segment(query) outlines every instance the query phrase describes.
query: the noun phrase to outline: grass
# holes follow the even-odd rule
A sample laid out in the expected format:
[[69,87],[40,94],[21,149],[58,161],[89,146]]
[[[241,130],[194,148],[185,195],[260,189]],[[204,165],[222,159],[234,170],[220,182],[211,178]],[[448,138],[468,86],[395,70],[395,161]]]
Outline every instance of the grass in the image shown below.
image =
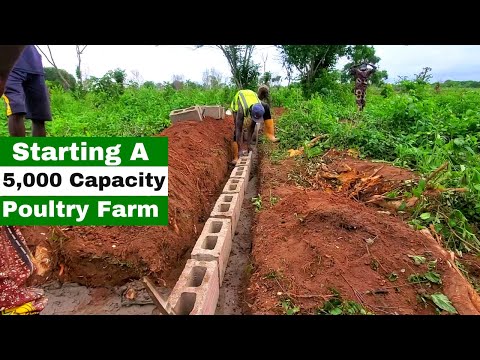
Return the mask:
[[[433,86],[405,80],[384,98],[379,90],[372,88],[367,91],[367,105],[364,112],[356,112],[353,95],[345,104],[345,90],[328,96],[316,95],[309,99],[281,93],[289,109],[278,120],[278,132],[282,140],[278,151],[298,148],[317,136],[324,135],[323,140],[314,145],[304,156],[305,161],[312,161],[318,155],[333,147],[343,150],[354,149],[364,158],[387,162],[416,171],[425,178],[414,189],[400,193],[390,194],[391,197],[402,196],[404,200],[416,195],[420,199],[411,211],[411,223],[418,229],[433,226],[436,232],[442,236],[447,248],[462,252],[480,253],[480,242],[478,233],[480,218],[480,89],[445,88],[439,93],[434,91]],[[426,184],[425,179],[443,164],[447,166]],[[429,198],[427,191],[434,188],[441,190],[439,198]],[[292,89],[292,94],[297,94],[298,89]],[[447,190],[460,188],[467,191]],[[302,179],[291,179],[298,183]]]

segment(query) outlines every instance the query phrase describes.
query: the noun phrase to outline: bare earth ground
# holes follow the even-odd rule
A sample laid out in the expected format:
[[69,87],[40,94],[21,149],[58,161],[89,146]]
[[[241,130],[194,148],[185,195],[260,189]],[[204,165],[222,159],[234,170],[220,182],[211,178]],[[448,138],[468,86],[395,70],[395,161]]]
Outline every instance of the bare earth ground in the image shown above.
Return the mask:
[[[429,299],[429,295],[442,293],[446,295],[460,314],[480,314],[480,303],[478,295],[454,265],[453,255],[444,250],[431,235],[415,231],[399,218],[377,207],[368,206],[360,201],[390,190],[400,181],[416,176],[386,164],[373,163],[332,152],[326,155],[324,166],[312,170],[307,176],[295,160],[289,159],[274,164],[261,152],[259,167],[262,208],[255,218],[252,255],[255,269],[248,284],[247,298],[253,314],[280,314],[295,307],[299,313],[310,314],[319,313],[325,302],[335,297],[360,304],[369,312],[377,314],[436,314],[436,308]],[[428,281],[412,285],[407,279],[411,274],[423,274],[429,271],[428,263],[440,277],[441,285]],[[413,255],[424,256],[425,264],[415,265]],[[302,178],[304,186],[298,185]]]

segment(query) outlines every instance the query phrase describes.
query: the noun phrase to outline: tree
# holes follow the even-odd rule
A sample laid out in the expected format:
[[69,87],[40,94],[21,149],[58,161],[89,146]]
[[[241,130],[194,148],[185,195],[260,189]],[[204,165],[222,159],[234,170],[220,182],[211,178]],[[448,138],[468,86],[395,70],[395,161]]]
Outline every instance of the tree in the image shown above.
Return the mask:
[[183,88],[184,82],[184,76],[182,75],[174,74],[172,77],[172,86],[175,90],[179,90]]
[[125,82],[126,76],[126,71],[118,68],[114,70],[106,73],[110,75],[111,79],[112,77],[115,81],[115,82],[123,87]]
[[270,82],[271,82],[273,77],[272,73],[267,71],[268,72],[263,72],[265,73],[261,76],[260,81],[263,84],[270,86]]
[[[46,80],[63,87],[65,90],[70,89],[74,90],[76,85],[75,77],[63,69],[57,69],[53,67],[44,67],[45,77]],[[63,79],[67,82],[67,86],[65,83]],[[63,75],[60,77],[59,73]]]
[[428,83],[432,76],[431,72],[432,68],[428,67],[424,67],[420,73],[419,74],[415,74],[415,81],[418,83],[424,84]]
[[[345,65],[342,71],[341,78],[342,82],[347,83],[354,80],[353,75],[350,74],[350,68],[355,65],[358,65],[362,63],[368,63],[376,65],[380,62],[380,57],[376,56],[374,47],[367,45],[355,45],[348,48],[346,54],[350,61]],[[387,70],[377,70],[370,78],[371,84],[382,85],[388,77]]]
[[143,83],[143,78],[138,70],[132,70],[131,72],[133,79],[132,77],[131,85],[135,86],[136,87],[141,86]]
[[203,86],[210,89],[213,88],[218,88],[222,83],[222,75],[220,72],[213,68],[209,69],[206,69],[203,73],[202,78]]
[[142,85],[143,88],[147,88],[152,89],[157,88],[156,84],[152,81],[145,81]]
[[289,79],[294,69],[298,71],[301,84],[308,93],[312,90],[317,78],[322,74],[322,70],[329,70],[335,65],[339,57],[344,56],[347,52],[348,45],[280,45],[276,47],[279,49],[282,61]]
[[[232,80],[238,89],[252,88],[256,88],[258,84],[259,70],[260,65],[254,63],[252,59],[253,51],[256,45],[214,45],[219,49],[220,49],[226,58],[229,64],[232,76]],[[196,47],[199,48],[204,45],[201,45]]]
[[86,48],[87,46],[88,45],[84,45],[83,47],[80,45],[76,45],[76,51],[78,63],[76,70],[76,73],[80,88],[83,88],[83,79],[81,69],[81,56]]

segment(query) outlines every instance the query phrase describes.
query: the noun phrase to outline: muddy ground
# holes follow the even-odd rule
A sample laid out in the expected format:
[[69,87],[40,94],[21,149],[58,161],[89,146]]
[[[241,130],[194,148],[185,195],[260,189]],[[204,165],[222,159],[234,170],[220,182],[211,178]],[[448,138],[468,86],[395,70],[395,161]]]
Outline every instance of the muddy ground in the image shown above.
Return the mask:
[[446,295],[459,314],[480,314],[480,302],[477,294],[455,265],[453,254],[446,252],[432,235],[414,230],[393,212],[365,202],[373,196],[383,194],[393,189],[405,180],[418,178],[416,174],[384,164],[357,159],[345,153],[331,151],[312,169],[307,169],[292,158],[273,163],[266,155],[265,150],[261,154],[259,171],[262,206],[255,218],[252,253],[254,270],[249,282],[246,297],[252,314],[277,314],[294,313],[305,314],[342,313],[403,314],[429,314],[444,313],[431,300],[441,294]]

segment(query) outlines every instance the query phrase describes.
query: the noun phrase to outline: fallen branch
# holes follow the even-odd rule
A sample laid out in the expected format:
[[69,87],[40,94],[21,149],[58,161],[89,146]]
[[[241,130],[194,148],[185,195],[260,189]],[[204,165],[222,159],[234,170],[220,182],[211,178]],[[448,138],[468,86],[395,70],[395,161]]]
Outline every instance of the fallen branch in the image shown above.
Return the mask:
[[287,296],[297,298],[321,298],[326,301],[331,297],[334,297],[334,295],[329,295],[311,294],[306,294],[302,295],[289,293],[286,293]]
[[369,176],[371,177],[368,178],[373,178],[380,170],[384,168],[385,165],[382,165],[382,166],[375,170],[373,174]]

